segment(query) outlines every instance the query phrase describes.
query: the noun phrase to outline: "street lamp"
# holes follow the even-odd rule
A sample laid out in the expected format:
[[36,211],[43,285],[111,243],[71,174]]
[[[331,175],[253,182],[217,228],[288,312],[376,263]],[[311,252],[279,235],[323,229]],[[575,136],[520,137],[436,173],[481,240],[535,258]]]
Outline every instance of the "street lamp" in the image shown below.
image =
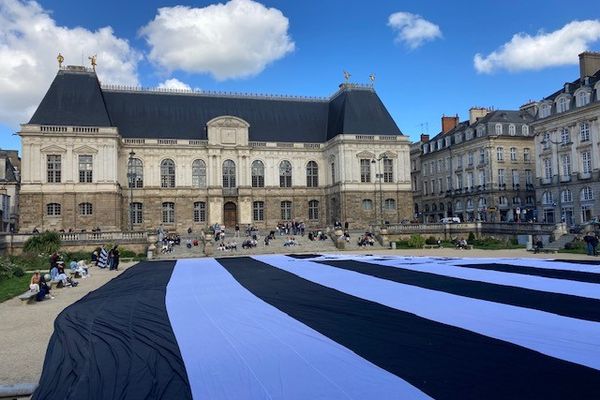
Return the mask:
[[133,150],[129,153],[128,166],[128,171],[127,175],[130,192],[129,211],[129,232],[133,231],[133,189],[136,179],[136,175],[133,164],[134,160],[135,153]]
[[383,154],[381,157],[374,159],[371,161],[373,164],[377,162],[378,170],[376,177],[378,179],[379,183],[379,205],[380,223],[383,228],[384,223],[383,212],[383,192],[382,187],[383,173],[381,173],[381,160],[385,160],[388,158],[386,154]]
[[[561,179],[560,175],[561,167],[560,169],[559,150],[559,145],[563,143],[562,141],[556,141],[552,140],[548,137],[543,139],[541,143],[545,148],[548,143],[556,145],[556,158],[557,176],[558,198],[558,206],[559,210],[560,222],[562,222],[563,218],[562,200],[561,185]],[[553,204],[556,205],[556,203]]]

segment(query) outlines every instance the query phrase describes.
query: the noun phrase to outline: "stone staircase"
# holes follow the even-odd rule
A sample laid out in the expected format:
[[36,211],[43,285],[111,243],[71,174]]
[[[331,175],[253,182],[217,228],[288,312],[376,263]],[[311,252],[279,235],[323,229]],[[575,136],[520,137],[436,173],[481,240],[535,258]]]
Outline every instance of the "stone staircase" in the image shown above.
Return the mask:
[[372,249],[373,250],[380,250],[384,248],[376,239],[373,246],[361,247],[358,246],[358,238],[365,233],[362,231],[351,231],[350,234],[350,241],[345,243],[345,251],[366,250]]
[[553,242],[547,243],[549,244],[545,247],[548,249],[557,250],[564,249],[564,248],[566,244],[571,242],[576,238],[576,234],[566,234],[564,235],[563,235],[557,240]]

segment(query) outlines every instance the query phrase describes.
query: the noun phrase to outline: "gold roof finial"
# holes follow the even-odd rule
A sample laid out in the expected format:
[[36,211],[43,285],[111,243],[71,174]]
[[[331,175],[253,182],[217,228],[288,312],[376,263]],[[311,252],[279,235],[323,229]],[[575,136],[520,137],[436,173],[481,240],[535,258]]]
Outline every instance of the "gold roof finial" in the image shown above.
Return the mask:
[[93,71],[95,72],[95,69],[97,64],[96,59],[97,59],[97,55],[92,55],[94,56],[89,56],[88,58],[90,61]]
[[344,70],[343,72],[346,83],[348,83],[351,76],[351,75],[348,71]]
[[57,58],[57,59],[59,66],[59,70],[62,66],[62,64],[64,60],[64,58],[60,52],[59,51]]

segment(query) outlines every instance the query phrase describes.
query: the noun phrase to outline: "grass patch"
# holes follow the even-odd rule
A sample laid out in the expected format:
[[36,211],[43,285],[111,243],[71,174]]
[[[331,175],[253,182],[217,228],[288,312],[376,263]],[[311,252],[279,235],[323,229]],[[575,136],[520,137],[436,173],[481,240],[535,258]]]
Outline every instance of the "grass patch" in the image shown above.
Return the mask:
[[21,294],[28,290],[31,277],[30,273],[20,277],[15,277],[4,279],[0,281],[0,302],[2,302]]
[[490,250],[520,249],[524,248],[527,246],[518,244],[516,241],[512,240],[508,241],[497,239],[489,238],[479,240],[474,240],[468,244],[472,244],[475,249]]
[[559,253],[581,254],[587,255],[587,250],[585,242],[578,240],[574,241],[566,244],[564,249],[559,249]]

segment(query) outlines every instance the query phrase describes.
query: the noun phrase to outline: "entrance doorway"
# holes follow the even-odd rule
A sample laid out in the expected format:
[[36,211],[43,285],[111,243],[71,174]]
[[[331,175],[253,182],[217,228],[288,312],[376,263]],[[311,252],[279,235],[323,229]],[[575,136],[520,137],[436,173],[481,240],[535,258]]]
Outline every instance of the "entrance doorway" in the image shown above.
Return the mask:
[[237,207],[235,203],[231,202],[228,202],[224,204],[224,224],[226,228],[230,229],[234,228],[237,223]]

